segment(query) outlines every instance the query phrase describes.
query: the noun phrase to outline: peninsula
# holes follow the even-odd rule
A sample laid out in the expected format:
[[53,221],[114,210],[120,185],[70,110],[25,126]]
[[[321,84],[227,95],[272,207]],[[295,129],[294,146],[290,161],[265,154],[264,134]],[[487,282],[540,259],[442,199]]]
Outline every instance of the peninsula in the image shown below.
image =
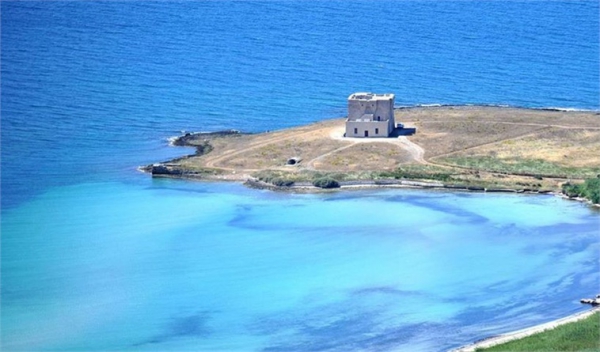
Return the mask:
[[321,188],[381,186],[392,187],[443,187],[483,191],[532,192],[559,192],[565,183],[582,183],[585,179],[597,178],[600,173],[600,113],[593,111],[564,111],[556,109],[532,109],[486,106],[433,106],[392,109],[393,118],[400,128],[381,138],[363,138],[368,135],[347,136],[350,119],[333,119],[279,131],[251,134],[229,131],[210,133],[188,133],[175,139],[173,145],[196,147],[196,154],[147,166],[141,168],[157,177],[177,177],[197,179],[242,181],[251,186],[281,189],[302,190]]

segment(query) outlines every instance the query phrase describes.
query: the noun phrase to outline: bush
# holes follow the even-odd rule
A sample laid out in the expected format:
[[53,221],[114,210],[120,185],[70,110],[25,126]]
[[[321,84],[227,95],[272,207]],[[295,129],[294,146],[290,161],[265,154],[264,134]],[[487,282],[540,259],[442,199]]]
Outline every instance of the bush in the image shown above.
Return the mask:
[[527,175],[535,177],[549,177],[547,176],[582,178],[593,177],[600,169],[596,167],[567,167],[541,159],[526,159],[517,157],[504,159],[490,156],[452,156],[448,157],[444,157],[440,160],[447,164],[460,166],[476,170],[505,173],[514,174]]
[[339,188],[340,186],[339,182],[329,177],[323,177],[317,179],[313,181],[313,185],[320,188]]
[[271,183],[276,186],[281,187],[289,187],[293,185],[294,183],[294,181],[281,178],[274,178],[270,180],[270,184]]
[[254,175],[260,180],[260,181],[271,184],[278,187],[289,187],[293,185],[295,180],[289,175],[284,173],[276,172],[268,170],[264,170]]
[[575,184],[567,183],[562,186],[562,192],[569,197],[581,197],[585,198],[589,200],[595,204],[600,204],[600,178],[595,178],[591,179],[587,179],[583,184]]
[[581,195],[582,191],[582,185],[576,184],[567,183],[562,186],[562,192],[569,197],[577,197]]
[[412,180],[417,179],[434,180],[446,182],[450,181],[453,179],[451,174],[447,173],[439,172],[435,172],[427,170],[420,171],[416,170],[407,170],[399,168],[393,171],[380,172],[379,176],[385,178],[406,179],[410,179]]
[[593,203],[598,204],[600,204],[600,178],[596,178],[594,179],[589,179],[585,181],[584,185],[586,188],[586,198],[590,199]]

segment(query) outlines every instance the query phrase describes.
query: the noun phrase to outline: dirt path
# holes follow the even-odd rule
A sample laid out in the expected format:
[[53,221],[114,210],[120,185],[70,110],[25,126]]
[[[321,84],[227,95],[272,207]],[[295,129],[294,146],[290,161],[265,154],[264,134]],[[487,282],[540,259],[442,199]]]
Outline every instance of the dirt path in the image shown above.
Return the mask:
[[357,144],[355,142],[350,144],[336,149],[321,155],[311,160],[306,163],[305,168],[309,170],[315,170],[314,167],[314,163],[327,157],[335,153],[354,146]]
[[424,158],[424,149],[420,146],[414,143],[404,136],[400,136],[397,140],[400,146],[410,154],[413,159],[419,163],[424,164],[428,163]]
[[[320,155],[305,163],[305,169],[314,170],[314,164],[319,161],[333,154],[361,143],[388,143],[396,145],[408,152],[412,159],[419,163],[427,163],[424,159],[424,152],[423,148],[409,140],[407,137],[370,139],[360,138],[347,138],[343,137],[344,129],[336,126],[324,131],[332,139],[351,143],[349,144]],[[247,169],[241,170],[237,168],[233,168],[221,165],[225,160],[258,148],[296,138],[316,133],[316,131],[308,131],[289,134],[282,136],[274,137],[249,144],[247,148],[240,150],[231,151],[211,157],[209,154],[205,160],[205,167],[214,168],[232,172],[248,172],[259,171],[254,169]]]
[[[348,138],[344,137],[344,128],[336,128],[331,130],[330,136],[332,139],[344,141],[352,141],[354,146],[359,143],[387,143],[396,145],[407,152],[413,160],[419,163],[425,164],[429,163],[424,158],[424,149],[417,144],[411,141],[405,136],[400,136],[396,138]],[[340,150],[347,149],[345,148],[340,148],[324,155],[321,157],[328,156]],[[318,157],[314,160],[322,158]]]
[[485,348],[530,336],[562,325],[584,319],[590,316],[596,312],[600,312],[600,307],[578,313],[562,318],[546,323],[541,324],[528,328],[497,336],[475,343],[452,350],[449,352],[470,352],[474,351],[478,348]]

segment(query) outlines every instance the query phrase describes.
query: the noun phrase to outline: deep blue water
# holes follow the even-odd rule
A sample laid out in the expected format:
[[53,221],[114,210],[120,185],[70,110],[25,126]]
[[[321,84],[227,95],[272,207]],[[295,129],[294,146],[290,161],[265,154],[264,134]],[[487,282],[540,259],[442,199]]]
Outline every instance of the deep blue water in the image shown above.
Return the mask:
[[382,2],[290,1],[110,2],[1,2],[2,350],[199,350],[440,350],[513,328],[512,319],[525,326],[582,309],[576,299],[595,293],[600,285],[598,265],[599,215],[585,206],[547,197],[469,195],[395,191],[324,195],[282,195],[245,189],[239,185],[152,180],[136,171],[136,166],[162,160],[188,152],[167,146],[167,138],[183,131],[209,131],[232,128],[252,132],[279,129],[345,115],[345,98],[354,91],[393,92],[398,105],[435,104],[498,104],[539,108],[600,109],[599,36],[598,1]]

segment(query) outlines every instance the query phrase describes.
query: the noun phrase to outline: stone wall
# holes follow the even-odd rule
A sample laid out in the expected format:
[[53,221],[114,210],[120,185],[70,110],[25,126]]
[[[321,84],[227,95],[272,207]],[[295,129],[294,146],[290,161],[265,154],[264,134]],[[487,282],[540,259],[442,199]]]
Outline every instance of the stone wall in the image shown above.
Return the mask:
[[349,96],[348,101],[348,116],[346,124],[346,137],[375,137],[388,137],[395,127],[394,110],[394,94],[355,93]]
[[[393,129],[394,128],[390,128],[390,121],[371,121],[367,122],[359,121],[346,121],[346,137],[363,138],[367,137],[370,138],[387,138]],[[365,136],[365,130],[369,134]]]

